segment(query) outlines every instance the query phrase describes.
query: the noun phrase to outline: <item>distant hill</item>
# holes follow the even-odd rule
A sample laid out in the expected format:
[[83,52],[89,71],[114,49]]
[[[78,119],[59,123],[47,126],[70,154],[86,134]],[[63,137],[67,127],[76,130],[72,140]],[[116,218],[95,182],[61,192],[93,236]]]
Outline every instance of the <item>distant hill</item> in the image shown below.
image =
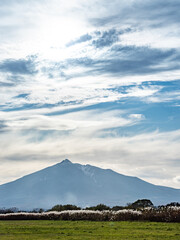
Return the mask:
[[74,204],[82,207],[87,206],[92,206],[101,203],[111,206],[118,205],[123,205],[144,198],[149,199],[156,205],[165,204],[171,202],[180,201],[180,189],[175,189],[167,187],[157,186],[144,181],[136,177],[125,176],[109,169],[103,169],[89,165],[84,165],[73,163],[66,159],[60,163],[33,173],[11,182],[1,185],[0,186],[0,208],[5,207],[5,208],[14,207],[22,209],[43,208],[47,209],[57,204]]

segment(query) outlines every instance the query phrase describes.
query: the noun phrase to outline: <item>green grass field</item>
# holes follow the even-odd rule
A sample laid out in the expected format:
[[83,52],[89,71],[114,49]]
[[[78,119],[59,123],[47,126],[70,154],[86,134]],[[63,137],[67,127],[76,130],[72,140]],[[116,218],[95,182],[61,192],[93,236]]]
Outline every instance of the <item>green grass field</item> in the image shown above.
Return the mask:
[[35,239],[42,240],[70,239],[87,240],[91,239],[94,240],[105,239],[112,240],[116,239],[120,240],[129,240],[133,239],[142,240],[167,240],[165,239],[174,240],[180,240],[180,223],[165,223],[143,222],[104,222],[74,221],[47,221],[0,221],[0,240],[30,240],[28,239],[37,240]]

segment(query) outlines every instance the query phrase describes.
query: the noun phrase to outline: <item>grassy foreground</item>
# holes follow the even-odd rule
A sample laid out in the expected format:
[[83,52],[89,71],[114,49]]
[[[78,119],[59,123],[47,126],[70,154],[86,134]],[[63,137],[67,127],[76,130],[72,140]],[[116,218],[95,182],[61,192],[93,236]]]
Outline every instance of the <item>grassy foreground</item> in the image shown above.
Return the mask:
[[141,240],[167,240],[165,239],[174,240],[180,240],[180,223],[166,223],[144,222],[100,222],[78,221],[39,221],[0,221],[0,240],[30,240],[28,239],[36,240],[46,240],[67,239],[76,240],[74,239],[83,240],[90,240],[88,239],[96,240],[100,239],[102,240],[106,239],[111,240],[117,239],[128,240],[134,239]]

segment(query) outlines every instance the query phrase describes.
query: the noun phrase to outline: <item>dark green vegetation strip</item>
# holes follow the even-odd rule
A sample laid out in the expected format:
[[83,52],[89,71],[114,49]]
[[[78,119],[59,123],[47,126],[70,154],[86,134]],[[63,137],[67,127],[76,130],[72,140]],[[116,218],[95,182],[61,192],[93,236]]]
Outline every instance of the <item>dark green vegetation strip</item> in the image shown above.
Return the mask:
[[36,240],[54,240],[58,239],[85,240],[93,239],[91,240],[105,239],[112,240],[116,239],[129,240],[134,239],[141,240],[162,240],[180,240],[180,223],[166,223],[144,222],[100,222],[78,221],[0,221],[0,240],[30,240],[28,239]]

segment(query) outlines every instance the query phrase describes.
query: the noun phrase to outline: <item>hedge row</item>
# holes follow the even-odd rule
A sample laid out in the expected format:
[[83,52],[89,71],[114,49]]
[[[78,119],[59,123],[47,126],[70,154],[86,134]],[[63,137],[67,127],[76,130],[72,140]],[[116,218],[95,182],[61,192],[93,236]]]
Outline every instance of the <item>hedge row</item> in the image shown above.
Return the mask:
[[138,210],[127,209],[116,211],[102,211],[80,210],[70,210],[59,212],[54,212],[32,213],[26,213],[24,212],[16,213],[0,214],[0,220],[70,220],[75,221],[79,220],[100,221],[132,221],[136,220],[143,221],[169,222],[180,222],[180,208],[178,207],[170,207],[168,208],[158,209],[148,208],[137,211]]

